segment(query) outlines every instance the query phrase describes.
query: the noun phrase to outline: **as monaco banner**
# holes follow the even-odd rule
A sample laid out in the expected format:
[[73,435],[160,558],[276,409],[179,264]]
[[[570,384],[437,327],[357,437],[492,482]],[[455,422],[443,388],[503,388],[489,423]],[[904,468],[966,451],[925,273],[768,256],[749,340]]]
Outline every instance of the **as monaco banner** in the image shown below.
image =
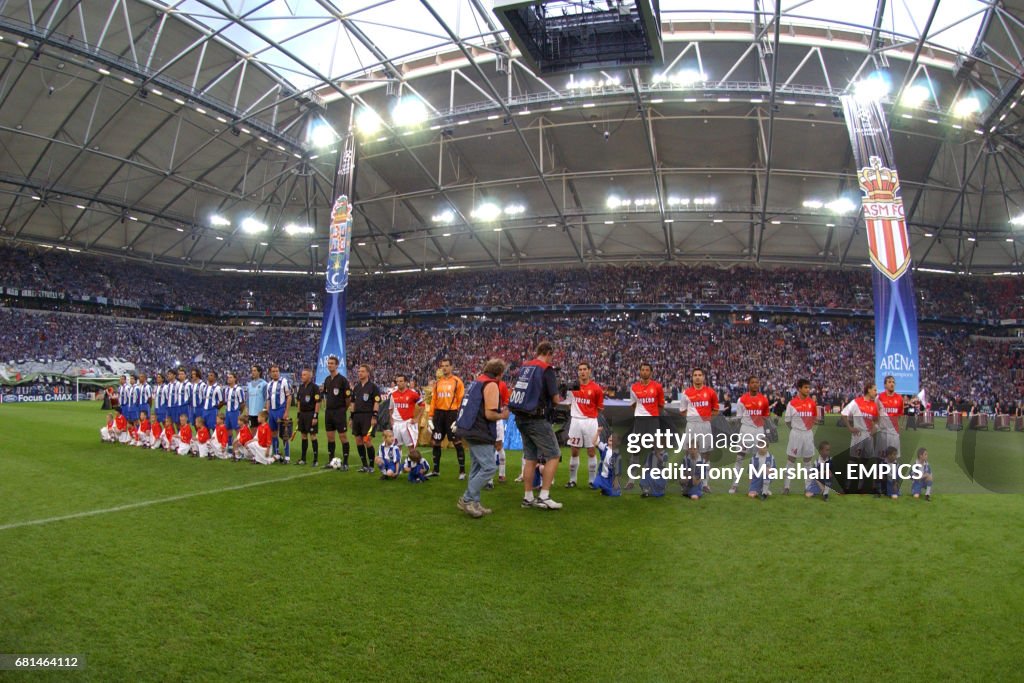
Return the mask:
[[327,360],[330,355],[336,355],[340,360],[340,372],[346,372],[345,340],[346,316],[345,295],[348,279],[348,269],[352,222],[351,217],[352,208],[346,195],[340,195],[335,203],[331,215],[328,256],[326,271],[326,294],[323,313],[322,334],[317,365],[315,381],[320,385],[328,375]]
[[875,318],[875,379],[881,391],[886,375],[895,377],[897,393],[913,395],[920,390],[917,320],[911,269],[911,257],[903,203],[887,123],[880,102],[847,95],[841,98],[856,163],[859,186],[863,193],[862,205],[873,275]]

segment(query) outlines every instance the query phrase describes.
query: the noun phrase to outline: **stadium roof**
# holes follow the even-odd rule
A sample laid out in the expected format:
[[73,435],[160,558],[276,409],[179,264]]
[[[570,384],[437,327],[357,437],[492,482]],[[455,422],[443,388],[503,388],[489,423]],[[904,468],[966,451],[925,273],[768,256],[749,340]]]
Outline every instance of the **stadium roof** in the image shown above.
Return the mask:
[[[915,257],[919,267],[956,272],[1019,272],[1024,235],[1013,220],[1024,213],[1024,143],[1017,103],[1024,80],[1024,1],[880,0],[876,3],[842,3],[829,0],[661,0],[665,63],[655,68],[608,70],[539,77],[528,67],[484,0],[217,0],[48,2],[6,4],[0,12],[0,147],[0,237],[208,269],[312,270],[319,267],[339,164],[338,137],[351,130],[358,140],[353,268],[359,271],[674,260],[775,264],[857,265],[867,262],[867,246],[859,216],[852,153],[837,99],[867,77],[882,79]],[[590,3],[563,1],[556,8],[583,12]]]

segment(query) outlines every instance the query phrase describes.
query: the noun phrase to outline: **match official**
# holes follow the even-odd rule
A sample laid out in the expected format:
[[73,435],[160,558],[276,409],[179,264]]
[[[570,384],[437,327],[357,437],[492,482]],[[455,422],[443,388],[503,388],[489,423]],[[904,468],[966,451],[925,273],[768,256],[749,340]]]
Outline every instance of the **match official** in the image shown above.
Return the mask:
[[325,427],[328,444],[328,463],[334,460],[336,447],[335,440],[335,432],[338,432],[342,443],[343,458],[342,471],[347,471],[350,447],[347,435],[347,417],[348,403],[352,394],[349,383],[345,375],[338,372],[339,362],[338,356],[330,355],[327,360],[328,374],[321,388],[321,394],[325,403]]
[[301,457],[297,464],[305,466],[309,439],[312,438],[313,467],[318,467],[318,443],[317,439],[319,406],[321,398],[320,389],[312,380],[312,374],[310,368],[303,368],[301,375],[301,383],[296,392],[296,399],[298,403],[298,430],[301,436]]

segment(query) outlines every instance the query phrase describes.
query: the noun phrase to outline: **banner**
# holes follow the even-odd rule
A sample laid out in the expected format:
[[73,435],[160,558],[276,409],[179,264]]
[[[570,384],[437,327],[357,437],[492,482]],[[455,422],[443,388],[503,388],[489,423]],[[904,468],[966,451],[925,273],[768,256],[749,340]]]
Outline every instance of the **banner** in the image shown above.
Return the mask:
[[911,255],[900,186],[886,120],[879,100],[847,95],[841,98],[854,154],[859,185],[863,193],[862,204],[872,269],[875,321],[875,380],[882,391],[885,376],[892,375],[895,379],[897,393],[913,395],[920,389],[917,320],[911,269]]
[[326,273],[326,294],[323,310],[322,334],[316,369],[315,382],[320,385],[328,375],[327,360],[330,355],[338,356],[340,373],[347,374],[345,335],[346,325],[346,293],[348,278],[352,223],[352,206],[348,199],[353,195],[355,184],[355,166],[356,142],[355,137],[350,130],[340,141],[340,149],[335,175],[334,193],[337,197],[331,215]]
[[92,399],[84,394],[80,399],[72,394],[52,394],[30,395],[8,394],[0,394],[0,403],[44,403],[63,402],[88,401]]
[[345,301],[345,293],[348,277],[348,260],[351,237],[351,208],[346,195],[341,195],[333,206],[326,274],[326,296],[324,302],[322,333],[315,380],[320,385],[328,375],[327,360],[330,355],[338,356],[341,374],[346,372],[345,339],[346,314]]
[[136,373],[135,363],[116,358],[95,358],[97,359],[60,360],[48,359],[22,360],[0,363],[0,386],[9,386],[39,382],[50,384],[72,384],[77,378],[82,384],[97,385],[116,384],[119,377]]

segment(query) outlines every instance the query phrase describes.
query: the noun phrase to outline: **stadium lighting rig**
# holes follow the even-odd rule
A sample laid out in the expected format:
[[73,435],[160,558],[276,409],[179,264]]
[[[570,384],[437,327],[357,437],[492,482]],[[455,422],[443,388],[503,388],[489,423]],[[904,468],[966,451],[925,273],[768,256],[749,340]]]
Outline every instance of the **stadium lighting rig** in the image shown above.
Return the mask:
[[355,120],[355,127],[361,134],[370,135],[377,133],[382,127],[382,120],[375,110],[368,107],[362,107],[356,115]]
[[250,234],[257,234],[265,232],[268,230],[268,226],[254,218],[248,217],[242,221],[241,227],[244,232]]
[[959,118],[966,118],[978,113],[981,109],[981,104],[979,99],[972,95],[960,98],[953,106],[952,111],[954,115]]
[[227,218],[217,214],[213,214],[210,218],[210,222],[211,226],[216,227],[231,227],[231,221]]
[[294,235],[311,234],[314,232],[314,228],[308,226],[304,226],[292,223],[288,223],[283,229],[286,234],[294,236]]
[[912,108],[920,108],[931,96],[931,89],[926,85],[919,83],[913,85],[906,89],[901,99],[901,105]]
[[395,125],[399,127],[410,127],[420,125],[427,120],[428,116],[427,108],[419,98],[414,96],[405,96],[398,101],[392,110],[392,120]]

